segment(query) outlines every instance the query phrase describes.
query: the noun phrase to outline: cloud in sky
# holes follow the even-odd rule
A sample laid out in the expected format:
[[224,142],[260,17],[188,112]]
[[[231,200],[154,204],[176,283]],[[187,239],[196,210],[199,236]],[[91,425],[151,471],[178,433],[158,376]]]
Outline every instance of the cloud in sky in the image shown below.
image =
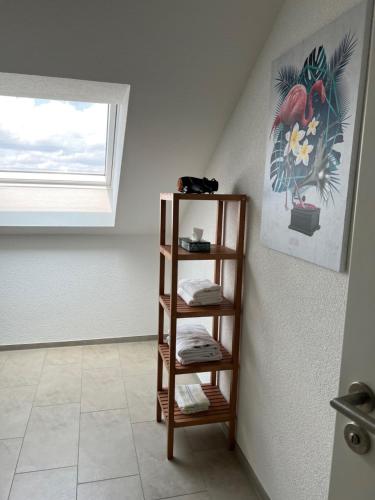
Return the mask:
[[104,104],[49,100],[0,96],[0,171],[52,172],[65,173],[87,173],[104,174],[105,162],[108,104]]

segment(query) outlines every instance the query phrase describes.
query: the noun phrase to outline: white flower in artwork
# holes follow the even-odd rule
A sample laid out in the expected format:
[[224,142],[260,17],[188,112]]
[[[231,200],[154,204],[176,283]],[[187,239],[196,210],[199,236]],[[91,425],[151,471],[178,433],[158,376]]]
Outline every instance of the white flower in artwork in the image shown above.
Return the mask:
[[302,162],[306,166],[308,166],[309,160],[309,156],[313,149],[313,145],[309,144],[307,139],[305,139],[305,140],[299,149],[296,160],[296,165],[297,165]]
[[305,134],[305,130],[301,130],[300,131],[298,122],[294,124],[293,130],[286,133],[285,138],[287,142],[284,152],[284,156],[286,156],[292,151],[295,156],[297,156],[300,148],[300,141],[304,138]]
[[320,122],[315,119],[315,117],[314,116],[310,122],[309,122],[307,131],[306,136],[309,136],[310,134],[315,136],[316,134],[316,130]]

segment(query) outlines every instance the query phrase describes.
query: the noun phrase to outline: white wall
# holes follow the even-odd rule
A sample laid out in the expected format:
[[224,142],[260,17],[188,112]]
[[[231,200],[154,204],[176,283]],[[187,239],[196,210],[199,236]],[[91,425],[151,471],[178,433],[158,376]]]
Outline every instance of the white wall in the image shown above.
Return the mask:
[[[282,0],[263,0],[254,20],[252,3],[247,0],[189,0],[160,0],[154,3],[147,0],[67,0],[60,2],[45,0],[0,1],[0,72],[21,73],[131,84],[123,169],[121,176],[116,225],[114,230],[37,228],[26,231],[21,228],[0,228],[0,344],[148,334],[156,334],[158,248],[142,239],[135,239],[134,234],[156,234],[158,230],[159,192],[174,190],[178,176],[189,174],[201,175],[217,140],[241,92],[248,72],[265,40]],[[21,238],[8,237],[8,233],[28,235]],[[101,233],[102,240],[89,235]],[[125,235],[127,239],[116,239],[115,235]],[[71,236],[54,236],[70,232]]]
[[[329,406],[329,400],[337,394],[347,293],[348,277],[268,249],[260,241],[260,229],[266,141],[269,133],[266,129],[269,104],[271,61],[355,4],[353,0],[288,0],[283,6],[267,42],[254,67],[242,96],[221,138],[206,174],[219,180],[221,192],[249,194],[247,245],[238,419],[237,441],[272,500],[318,500],[327,499],[335,415]],[[185,233],[189,233],[192,226],[205,227],[208,237],[213,237],[214,211],[207,212],[198,201],[189,208],[184,221]],[[224,277],[226,295],[230,295],[233,278],[233,268],[227,265]],[[233,233],[234,213],[231,207],[228,212],[228,232]],[[224,330],[226,342],[230,328],[229,319],[224,321]],[[226,379],[222,376],[222,384],[226,386]]]
[[0,242],[0,345],[130,336],[155,335],[157,322],[157,302],[158,246],[156,237],[140,236],[107,237],[99,236],[30,236],[1,237]]

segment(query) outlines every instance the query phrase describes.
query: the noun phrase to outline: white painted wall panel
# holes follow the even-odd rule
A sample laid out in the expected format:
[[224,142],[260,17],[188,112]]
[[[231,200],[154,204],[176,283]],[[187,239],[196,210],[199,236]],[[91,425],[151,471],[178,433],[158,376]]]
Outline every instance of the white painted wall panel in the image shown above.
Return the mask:
[[139,236],[113,237],[109,238],[93,236],[80,237],[62,236],[17,236],[0,239],[0,345],[129,336],[156,335],[157,317],[157,282],[158,250],[156,237]]

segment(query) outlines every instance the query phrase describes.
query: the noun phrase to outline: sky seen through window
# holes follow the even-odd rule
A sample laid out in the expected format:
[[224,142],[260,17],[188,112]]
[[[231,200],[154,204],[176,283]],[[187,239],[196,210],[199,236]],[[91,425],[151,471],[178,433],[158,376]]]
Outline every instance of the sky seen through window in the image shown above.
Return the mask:
[[110,106],[106,104],[17,97],[0,96],[0,171],[7,172],[88,174],[105,175],[105,166],[108,110]]

